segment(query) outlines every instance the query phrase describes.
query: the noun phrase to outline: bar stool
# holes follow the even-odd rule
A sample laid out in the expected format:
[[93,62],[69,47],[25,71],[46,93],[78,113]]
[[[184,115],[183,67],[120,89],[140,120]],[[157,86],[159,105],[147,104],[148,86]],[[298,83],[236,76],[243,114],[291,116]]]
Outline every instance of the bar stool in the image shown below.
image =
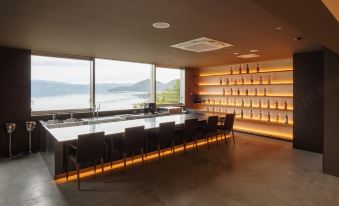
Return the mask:
[[218,125],[218,131],[220,131],[220,135],[223,136],[225,136],[225,141],[227,144],[227,135],[233,134],[232,135],[233,141],[235,144],[234,132],[233,128],[235,116],[235,114],[231,113],[233,114],[227,114],[225,117],[225,119],[222,125]]

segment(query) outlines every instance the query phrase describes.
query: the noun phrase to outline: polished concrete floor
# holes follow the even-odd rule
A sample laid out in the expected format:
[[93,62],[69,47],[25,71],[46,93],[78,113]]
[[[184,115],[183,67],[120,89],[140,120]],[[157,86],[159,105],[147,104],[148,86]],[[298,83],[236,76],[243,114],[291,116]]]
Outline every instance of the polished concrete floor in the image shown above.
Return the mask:
[[144,167],[135,166],[126,172],[118,171],[106,175],[103,183],[100,176],[84,179],[82,185],[83,191],[77,191],[75,181],[56,185],[53,181],[40,155],[36,154],[29,156],[15,159],[10,161],[4,160],[0,162],[0,205],[8,206],[31,205],[136,205],[173,205],[177,206],[186,205],[202,206],[213,205],[228,205],[232,206],[243,205],[281,205],[285,206],[298,205],[339,205],[339,178],[326,175],[322,173],[322,155],[299,150],[292,149],[292,143],[243,134],[236,134],[236,144],[220,144],[219,147],[213,144],[209,150],[205,147],[200,148],[198,152],[192,150],[185,157],[179,152],[175,159],[168,157],[159,164],[155,161],[147,163]]

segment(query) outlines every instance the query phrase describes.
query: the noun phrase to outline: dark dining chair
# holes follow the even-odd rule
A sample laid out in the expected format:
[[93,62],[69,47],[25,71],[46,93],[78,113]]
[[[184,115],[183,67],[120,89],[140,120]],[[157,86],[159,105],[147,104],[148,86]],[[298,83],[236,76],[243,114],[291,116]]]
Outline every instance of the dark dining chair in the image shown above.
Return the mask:
[[68,180],[68,165],[70,160],[76,164],[76,169],[78,185],[78,190],[80,190],[80,163],[90,162],[94,162],[94,169],[96,172],[96,166],[97,160],[100,160],[102,172],[102,176],[104,173],[104,167],[103,162],[105,147],[105,139],[104,132],[99,132],[97,133],[79,135],[76,143],[66,143],[66,177]]
[[186,155],[186,144],[190,141],[192,141],[194,146],[194,143],[197,149],[198,147],[198,119],[187,119],[189,120],[185,120],[185,122],[183,126],[179,131],[179,137],[180,137],[184,147],[184,155]]
[[207,143],[208,149],[209,147],[209,138],[213,138],[211,137],[216,136],[216,140],[218,145],[218,137],[217,139],[218,133],[218,116],[209,116],[207,122],[204,124],[200,126],[200,131],[203,137]]
[[145,138],[145,130],[144,126],[138,126],[136,127],[126,128],[124,134],[119,138],[114,138],[113,141],[114,148],[118,149],[122,155],[123,157],[124,163],[124,167],[126,170],[126,156],[127,154],[131,154],[132,158],[132,162],[134,159],[134,153],[136,152],[140,152],[142,160],[142,163],[144,163],[144,158]]
[[233,127],[235,118],[235,114],[231,113],[233,114],[227,114],[224,119],[224,121],[222,125],[218,125],[218,131],[220,131],[220,135],[225,137],[225,141],[227,144],[227,135],[233,134],[232,135],[233,141],[235,144],[234,132]]
[[165,123],[160,123],[159,125],[158,132],[151,132],[149,138],[150,143],[153,143],[157,145],[158,155],[159,163],[160,161],[160,156],[161,148],[164,154],[164,149],[167,147],[171,147],[171,152],[172,150],[173,155],[175,155],[174,144],[175,146],[174,140],[175,142],[175,122],[167,122]]

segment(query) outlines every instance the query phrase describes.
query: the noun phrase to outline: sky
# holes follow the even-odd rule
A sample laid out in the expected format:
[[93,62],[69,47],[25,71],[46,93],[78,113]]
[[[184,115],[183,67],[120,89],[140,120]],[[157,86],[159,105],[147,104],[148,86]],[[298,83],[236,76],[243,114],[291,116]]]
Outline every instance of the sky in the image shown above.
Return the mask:
[[[90,80],[90,61],[84,60],[78,60],[63,58],[58,58],[39,56],[33,56],[32,54],[31,61],[32,66],[31,71],[31,80],[42,80],[62,82],[76,84],[89,84]],[[146,64],[100,59],[96,59],[96,83],[135,83],[142,80],[151,78],[151,64]],[[180,78],[180,70],[165,68],[157,68],[157,81],[164,83],[166,83],[174,79]]]

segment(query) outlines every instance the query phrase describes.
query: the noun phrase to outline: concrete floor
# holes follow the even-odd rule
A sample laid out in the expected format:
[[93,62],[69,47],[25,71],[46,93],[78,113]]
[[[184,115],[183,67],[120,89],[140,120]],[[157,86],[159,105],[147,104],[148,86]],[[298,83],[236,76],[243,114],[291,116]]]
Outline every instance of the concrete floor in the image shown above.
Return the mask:
[[236,144],[222,144],[217,147],[213,144],[209,151],[206,147],[200,148],[199,152],[190,151],[185,158],[182,153],[178,153],[175,159],[167,158],[159,164],[155,162],[148,162],[144,167],[136,166],[125,172],[119,171],[107,174],[103,183],[100,176],[83,180],[82,187],[84,191],[77,191],[75,182],[55,185],[52,180],[48,170],[39,154],[0,162],[0,205],[12,206],[29,205],[162,205],[192,205],[196,206],[217,205],[275,205],[289,206],[294,205],[339,205],[339,178],[326,175],[322,173],[322,155],[292,149],[292,143],[243,134],[236,134]]

